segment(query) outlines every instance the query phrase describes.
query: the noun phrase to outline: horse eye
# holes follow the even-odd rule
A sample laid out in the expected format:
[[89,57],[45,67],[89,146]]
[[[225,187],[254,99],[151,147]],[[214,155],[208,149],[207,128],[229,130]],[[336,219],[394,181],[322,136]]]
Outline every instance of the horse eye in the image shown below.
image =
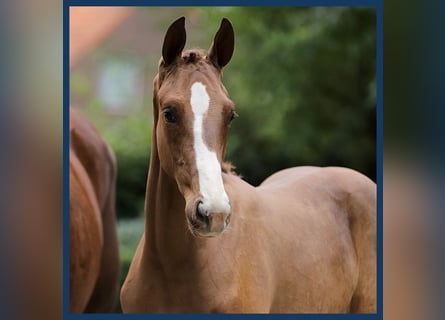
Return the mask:
[[163,113],[165,121],[169,123],[175,123],[177,120],[177,118],[175,114],[171,109],[168,108],[164,110]]

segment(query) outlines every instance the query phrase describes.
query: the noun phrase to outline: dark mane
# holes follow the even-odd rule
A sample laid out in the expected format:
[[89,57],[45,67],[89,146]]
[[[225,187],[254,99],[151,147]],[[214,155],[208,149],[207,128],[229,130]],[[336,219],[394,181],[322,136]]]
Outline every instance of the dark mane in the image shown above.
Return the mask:
[[192,64],[200,61],[206,58],[206,53],[204,50],[198,49],[193,49],[189,50],[185,50],[182,54],[181,57],[183,62],[186,64]]
[[236,167],[230,162],[223,162],[221,165],[223,174],[224,173],[229,174],[242,178],[242,176],[236,172],[235,173],[235,169]]

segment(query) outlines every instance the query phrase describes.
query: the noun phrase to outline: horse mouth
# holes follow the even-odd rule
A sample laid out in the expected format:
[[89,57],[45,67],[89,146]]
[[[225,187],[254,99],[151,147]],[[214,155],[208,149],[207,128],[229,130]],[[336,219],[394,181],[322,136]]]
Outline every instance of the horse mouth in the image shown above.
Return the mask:
[[188,220],[188,227],[192,235],[199,238],[205,238],[216,237],[220,235],[224,230],[222,230],[218,232],[212,232],[209,224],[201,222],[201,221],[194,219],[192,220]]
[[219,236],[222,232],[222,231],[217,233],[213,232],[203,232],[202,230],[196,229],[192,229],[191,231],[192,235],[198,238],[213,238]]
[[216,237],[220,235],[225,229],[227,225],[226,223],[222,224],[218,223],[218,219],[215,219],[213,214],[208,213],[204,213],[201,207],[202,203],[201,201],[198,201],[195,206],[193,215],[191,218],[187,218],[188,227],[193,236],[198,237],[205,238]]
[[189,221],[188,226],[190,231],[193,236],[200,238],[210,238],[219,236],[224,230],[222,230],[218,232],[214,232],[210,231],[210,227],[208,225],[204,225],[194,220],[193,221]]

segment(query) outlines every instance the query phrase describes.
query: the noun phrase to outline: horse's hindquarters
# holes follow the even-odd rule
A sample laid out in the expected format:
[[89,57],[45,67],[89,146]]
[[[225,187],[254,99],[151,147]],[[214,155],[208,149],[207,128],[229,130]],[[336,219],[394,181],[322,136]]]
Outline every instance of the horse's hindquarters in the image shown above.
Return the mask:
[[262,205],[269,210],[268,224],[271,231],[268,237],[273,245],[271,249],[274,253],[276,281],[276,289],[271,312],[327,312],[331,313],[348,312],[375,312],[376,254],[375,240],[376,224],[375,218],[376,212],[375,184],[371,180],[352,170],[341,168],[306,168],[287,169],[272,176],[258,190],[266,204],[276,205]]
[[100,213],[96,202],[92,192],[89,180],[79,178],[84,176],[81,167],[75,162],[70,162],[70,312],[75,313],[83,312],[93,291],[97,278],[100,266],[100,260],[102,248],[102,228],[100,220]]
[[[72,187],[70,191],[70,205],[71,209],[70,224],[72,243],[76,245],[75,252],[90,256],[83,258],[81,266],[73,266],[73,268],[84,268],[84,276],[74,274],[79,271],[71,268],[73,287],[82,287],[87,280],[89,285],[91,279],[85,278],[87,273],[98,273],[93,292],[89,296],[88,305],[78,312],[95,313],[112,312],[115,305],[119,287],[120,267],[116,222],[115,201],[116,175],[116,161],[112,150],[94,126],[75,109],[70,108],[70,173],[75,175],[73,182],[77,188]],[[95,248],[98,243],[103,243],[103,250],[98,252]],[[96,271],[96,264],[91,262],[100,259],[100,269]],[[97,219],[87,224],[86,220]],[[88,242],[95,243],[90,247]],[[98,242],[99,237],[102,242]]]

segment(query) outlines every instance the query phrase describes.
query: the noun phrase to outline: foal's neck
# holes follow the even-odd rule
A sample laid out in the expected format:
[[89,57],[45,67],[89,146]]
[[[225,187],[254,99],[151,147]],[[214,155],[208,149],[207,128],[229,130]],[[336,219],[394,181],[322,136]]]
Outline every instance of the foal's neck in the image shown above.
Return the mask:
[[146,217],[145,222],[145,242],[146,253],[150,258],[155,260],[162,264],[166,264],[171,266],[177,263],[183,263],[188,260],[193,256],[192,252],[196,242],[187,227],[185,212],[185,201],[182,195],[179,191],[175,180],[168,176],[157,163],[152,162],[147,183],[145,210]]

